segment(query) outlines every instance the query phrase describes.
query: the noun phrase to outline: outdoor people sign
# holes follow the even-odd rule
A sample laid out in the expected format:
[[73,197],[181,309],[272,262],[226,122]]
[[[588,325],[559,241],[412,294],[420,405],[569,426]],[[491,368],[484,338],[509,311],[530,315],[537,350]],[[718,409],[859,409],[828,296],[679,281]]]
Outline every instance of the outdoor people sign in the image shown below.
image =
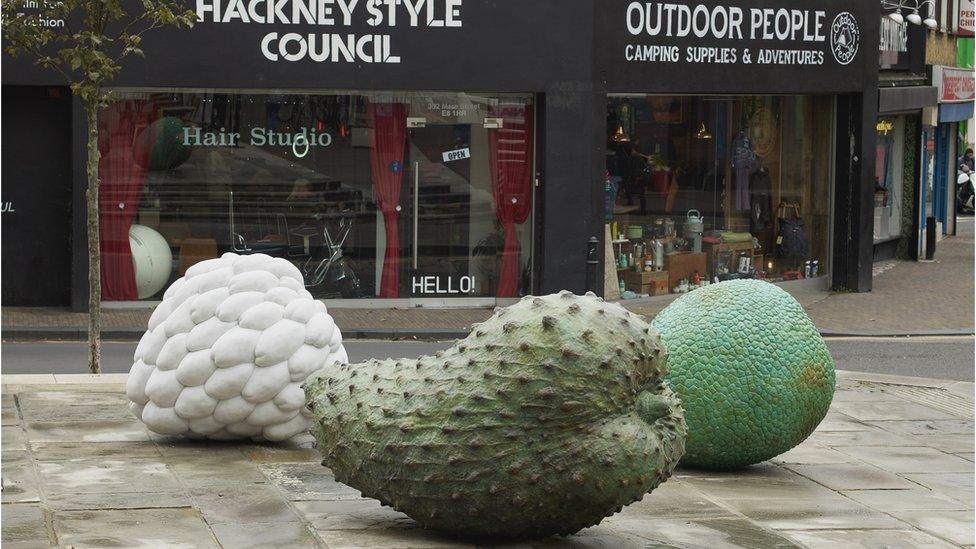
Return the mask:
[[872,49],[865,46],[876,41],[866,40],[864,24],[868,19],[860,6],[832,2],[791,4],[761,0],[725,3],[699,2],[647,2],[623,0],[611,0],[607,9],[597,13],[598,27],[596,36],[605,43],[596,49],[597,71],[607,67],[620,67],[619,71],[606,70],[608,85],[612,90],[617,82],[643,82],[639,89],[646,89],[647,75],[653,72],[658,80],[679,78],[683,75],[694,82],[696,74],[702,79],[735,72],[741,82],[743,72],[787,80],[807,77],[825,79],[836,77],[856,76],[865,60],[876,62]]

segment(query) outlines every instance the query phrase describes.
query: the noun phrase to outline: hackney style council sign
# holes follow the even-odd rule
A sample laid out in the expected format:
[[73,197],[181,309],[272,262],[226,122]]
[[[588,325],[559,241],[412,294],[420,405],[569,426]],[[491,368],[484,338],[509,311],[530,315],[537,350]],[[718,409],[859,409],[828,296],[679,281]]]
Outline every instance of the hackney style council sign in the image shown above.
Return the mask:
[[[849,81],[851,90],[861,89],[868,62],[877,61],[872,47],[877,28],[864,28],[866,24],[877,26],[877,15],[869,16],[863,12],[865,8],[853,2],[791,2],[760,0],[752,2],[659,2],[610,0],[596,14],[596,73],[602,75],[611,91],[646,91],[650,80],[673,89],[673,80],[702,83],[702,88],[712,88],[724,81],[735,87],[747,86],[750,77],[767,80],[757,84],[769,89],[769,79],[799,79],[825,80],[838,78]],[[838,82],[823,82],[823,86],[836,90]]]

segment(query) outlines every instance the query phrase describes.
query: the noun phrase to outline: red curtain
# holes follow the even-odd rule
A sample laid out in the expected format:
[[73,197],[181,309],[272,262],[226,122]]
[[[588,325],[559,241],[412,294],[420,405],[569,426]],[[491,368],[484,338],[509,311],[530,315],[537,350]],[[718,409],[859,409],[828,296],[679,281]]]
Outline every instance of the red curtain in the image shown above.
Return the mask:
[[399,296],[399,260],[400,250],[397,207],[399,203],[404,165],[404,157],[407,134],[406,125],[407,105],[399,103],[377,103],[369,102],[368,107],[368,115],[370,131],[370,162],[376,202],[383,216],[386,236],[386,247],[379,294],[380,298],[395,298]]
[[492,117],[503,119],[502,127],[490,131],[490,154],[492,186],[496,217],[503,227],[505,238],[501,267],[496,295],[500,297],[516,297],[519,284],[519,245],[516,225],[525,222],[531,210],[532,188],[533,115],[532,106],[519,103],[502,103],[489,109]]
[[[100,199],[101,279],[102,299],[107,301],[134,300],[138,299],[134,268],[128,233],[138,210],[149,158],[152,153],[152,147],[140,147],[135,143],[139,133],[148,127],[156,119],[156,112],[153,102],[132,100],[112,103],[101,111],[99,118],[99,147],[101,154],[99,169],[100,185]],[[149,136],[149,143],[155,143],[155,136]]]

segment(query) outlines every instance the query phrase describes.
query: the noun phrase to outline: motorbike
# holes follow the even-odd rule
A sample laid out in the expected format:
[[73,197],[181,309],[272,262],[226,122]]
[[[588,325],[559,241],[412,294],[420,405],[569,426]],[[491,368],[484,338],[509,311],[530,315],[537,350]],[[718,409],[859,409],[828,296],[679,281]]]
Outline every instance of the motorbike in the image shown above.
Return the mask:
[[976,198],[976,191],[974,191],[974,181],[973,183],[974,174],[967,166],[963,166],[958,172],[957,176],[956,193],[956,201],[957,213],[962,214],[973,214],[976,209],[974,206],[974,198]]

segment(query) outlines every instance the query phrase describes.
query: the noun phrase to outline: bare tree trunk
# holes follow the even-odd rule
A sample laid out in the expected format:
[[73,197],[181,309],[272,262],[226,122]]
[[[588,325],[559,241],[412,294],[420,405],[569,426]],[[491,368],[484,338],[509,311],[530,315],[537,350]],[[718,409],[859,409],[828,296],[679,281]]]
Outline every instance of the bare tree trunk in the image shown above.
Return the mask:
[[89,357],[89,368],[92,374],[100,374],[101,342],[100,329],[101,294],[99,211],[99,166],[100,154],[98,146],[98,99],[87,99],[84,104],[87,116],[88,146],[87,172],[88,186],[86,194],[87,216],[87,229],[89,264],[89,330],[88,335]]

